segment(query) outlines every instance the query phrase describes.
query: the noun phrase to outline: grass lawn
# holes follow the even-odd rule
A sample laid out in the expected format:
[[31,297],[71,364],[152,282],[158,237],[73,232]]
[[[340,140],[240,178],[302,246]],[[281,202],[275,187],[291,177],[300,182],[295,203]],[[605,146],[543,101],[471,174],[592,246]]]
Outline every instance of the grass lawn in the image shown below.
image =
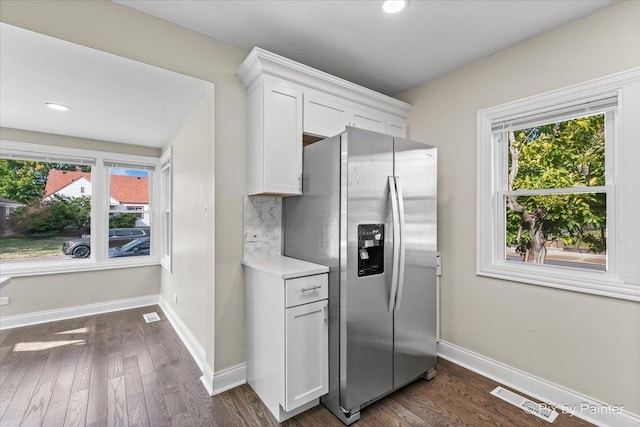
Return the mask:
[[62,246],[63,242],[71,238],[68,237],[33,238],[18,236],[10,236],[6,237],[0,237],[0,261],[19,260],[49,258],[56,258],[65,257],[62,251]]

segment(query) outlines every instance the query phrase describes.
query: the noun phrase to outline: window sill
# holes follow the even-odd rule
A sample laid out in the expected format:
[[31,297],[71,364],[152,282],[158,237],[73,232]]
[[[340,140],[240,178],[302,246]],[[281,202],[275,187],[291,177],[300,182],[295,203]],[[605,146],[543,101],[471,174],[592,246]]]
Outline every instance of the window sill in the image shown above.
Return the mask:
[[160,265],[160,260],[154,257],[143,260],[111,260],[101,263],[91,260],[70,260],[47,262],[27,262],[19,264],[2,263],[0,266],[3,276],[14,277],[24,277],[44,275],[94,271],[151,266]]
[[598,273],[593,274],[592,278],[578,277],[569,273],[559,274],[547,266],[543,272],[532,272],[531,268],[540,268],[536,266],[513,266],[506,263],[497,263],[477,269],[476,274],[480,276],[525,283],[578,292],[627,300],[634,301],[640,301],[640,286],[606,278],[603,272],[601,278],[596,278]]

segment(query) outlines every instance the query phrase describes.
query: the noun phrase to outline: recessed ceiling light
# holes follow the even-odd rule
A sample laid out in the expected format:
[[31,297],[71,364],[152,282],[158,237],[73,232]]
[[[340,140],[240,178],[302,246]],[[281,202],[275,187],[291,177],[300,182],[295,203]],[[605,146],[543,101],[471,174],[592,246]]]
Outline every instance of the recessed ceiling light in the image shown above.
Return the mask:
[[60,111],[69,111],[71,108],[65,105],[54,103],[46,102],[45,105],[49,108],[53,110]]
[[389,14],[393,14],[397,13],[401,11],[407,6],[408,2],[408,0],[385,0],[383,3],[383,11]]

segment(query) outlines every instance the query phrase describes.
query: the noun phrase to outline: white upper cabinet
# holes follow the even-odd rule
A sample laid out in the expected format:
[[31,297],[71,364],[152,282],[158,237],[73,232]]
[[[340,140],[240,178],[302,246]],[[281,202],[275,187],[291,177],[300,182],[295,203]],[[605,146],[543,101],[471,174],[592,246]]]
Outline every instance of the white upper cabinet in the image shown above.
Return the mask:
[[348,124],[349,117],[348,108],[344,105],[313,93],[305,93],[304,98],[303,132],[311,135],[327,137],[335,135],[343,132]]
[[268,81],[262,81],[248,92],[248,171],[248,194],[301,194],[302,156],[302,92],[293,88]]
[[350,126],[358,128],[382,133],[386,133],[385,122],[385,115],[382,113],[370,111],[357,110],[353,110],[351,114],[351,121]]
[[407,138],[407,118],[412,107],[406,103],[255,47],[237,71],[238,76],[245,85],[248,95],[248,194],[301,195],[302,133],[320,137],[330,137],[342,132],[350,126]]
[[388,115],[386,123],[386,133],[396,137],[407,138],[407,120],[399,117],[389,116]]

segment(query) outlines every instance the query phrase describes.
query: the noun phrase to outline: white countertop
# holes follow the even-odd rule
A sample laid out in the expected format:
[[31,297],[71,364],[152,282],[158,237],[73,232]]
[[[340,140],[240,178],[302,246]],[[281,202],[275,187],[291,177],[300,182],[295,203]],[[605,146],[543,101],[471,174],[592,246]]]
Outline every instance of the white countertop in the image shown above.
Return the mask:
[[254,257],[246,259],[242,259],[241,263],[246,266],[269,274],[284,279],[288,279],[324,273],[328,273],[329,267],[304,261],[297,259],[284,256],[264,256],[262,257]]

